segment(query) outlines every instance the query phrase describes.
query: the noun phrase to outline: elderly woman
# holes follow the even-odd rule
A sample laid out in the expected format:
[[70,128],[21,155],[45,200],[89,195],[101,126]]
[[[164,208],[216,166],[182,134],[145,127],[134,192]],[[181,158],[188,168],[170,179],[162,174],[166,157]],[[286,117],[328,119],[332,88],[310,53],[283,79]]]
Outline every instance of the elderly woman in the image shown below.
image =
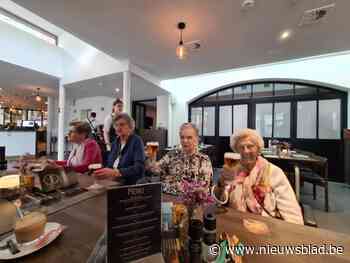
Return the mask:
[[286,221],[298,224],[303,224],[303,219],[300,207],[297,201],[292,188],[286,176],[281,169],[260,156],[260,152],[264,145],[263,139],[255,130],[249,129],[244,129],[231,136],[231,147],[235,152],[239,152],[241,156],[239,164],[232,170],[224,169],[214,193],[219,202],[228,203],[233,207],[240,211],[247,212],[284,219]]
[[208,156],[199,152],[198,147],[199,138],[198,133],[198,129],[191,123],[185,123],[181,125],[179,134],[180,136],[181,149],[172,151],[166,154],[160,161],[151,163],[147,168],[150,171],[161,176],[161,180],[163,183],[163,191],[174,194],[182,192],[181,185],[182,180],[192,181],[190,180],[205,181],[208,188],[211,186],[212,176],[213,172],[211,162]]
[[114,117],[113,121],[117,136],[117,138],[112,145],[112,149],[108,161],[108,168],[104,168],[96,171],[92,174],[98,179],[113,179],[122,180],[124,184],[130,185],[134,184],[143,177],[144,173],[144,160],[145,162],[144,146],[140,137],[134,134],[134,128],[135,126],[134,121],[127,113],[120,113]]
[[55,163],[58,165],[73,169],[75,171],[81,173],[87,172],[90,164],[98,163],[102,163],[102,157],[100,148],[96,141],[90,138],[89,138],[91,131],[90,125],[86,122],[72,122],[70,124],[71,128],[69,132],[69,141],[73,144],[73,148],[69,156],[67,161],[56,161]]

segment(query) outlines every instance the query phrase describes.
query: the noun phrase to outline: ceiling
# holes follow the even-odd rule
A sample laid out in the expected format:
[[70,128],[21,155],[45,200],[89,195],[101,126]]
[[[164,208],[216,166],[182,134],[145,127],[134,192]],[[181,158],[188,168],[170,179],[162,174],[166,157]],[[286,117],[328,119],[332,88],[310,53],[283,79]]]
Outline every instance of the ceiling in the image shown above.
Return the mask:
[[0,101],[6,101],[5,105],[6,107],[8,101],[12,104],[17,107],[30,108],[38,108],[39,106],[35,100],[35,96],[37,92],[37,88],[40,88],[40,96],[46,97],[49,96],[56,96],[58,92],[59,81],[57,78],[32,70],[8,63],[0,61]]
[[[127,1],[115,0],[67,0],[53,1],[31,0],[13,0],[18,4],[26,8],[117,59],[127,59],[161,79],[166,79],[241,67],[274,62],[345,50],[350,49],[350,28],[348,24],[348,12],[350,8],[350,1],[340,0],[255,0],[256,4],[254,8],[244,11],[240,8],[243,0],[179,0],[173,1],[167,0],[131,0]],[[203,46],[199,52],[193,53],[184,61],[178,60],[175,55],[175,49],[179,35],[175,24],[180,21],[184,21],[188,24],[184,34],[184,41],[200,40]],[[325,5],[336,1],[336,6],[329,14],[322,23],[301,27],[297,27],[302,15],[305,10]],[[281,42],[278,38],[282,31],[288,29],[292,30],[292,37],[286,41]]]
[[[65,84],[67,96],[75,99],[79,98],[90,97],[102,96],[111,97],[123,97],[123,73],[116,73],[91,79],[81,81],[66,85]],[[131,96],[132,100],[138,100],[151,99],[156,98],[156,96],[169,94],[168,92],[132,73],[131,78],[132,91]],[[117,93],[116,89],[120,89]]]

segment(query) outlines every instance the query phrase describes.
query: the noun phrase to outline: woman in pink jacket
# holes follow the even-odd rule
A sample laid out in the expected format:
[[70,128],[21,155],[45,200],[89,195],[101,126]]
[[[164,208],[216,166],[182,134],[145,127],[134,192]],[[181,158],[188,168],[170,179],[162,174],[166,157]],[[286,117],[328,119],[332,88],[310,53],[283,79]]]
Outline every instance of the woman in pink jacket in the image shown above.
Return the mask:
[[232,169],[224,169],[217,186],[213,189],[213,193],[218,202],[223,204],[228,203],[231,207],[243,212],[249,212],[265,216],[280,218],[288,222],[299,224],[303,224],[303,218],[301,210],[293,190],[284,172],[279,168],[260,156],[260,152],[264,146],[263,138],[254,130],[250,129],[244,129],[231,136],[231,148],[236,152],[240,152],[240,162]]
[[95,140],[89,138],[91,131],[90,125],[86,122],[72,122],[69,134],[69,138],[70,142],[74,144],[73,148],[68,158],[68,160],[64,161],[57,161],[56,164],[63,166],[66,168],[70,168],[79,173],[84,173],[88,171],[88,165],[98,163],[102,164],[102,159],[101,150],[99,146]]

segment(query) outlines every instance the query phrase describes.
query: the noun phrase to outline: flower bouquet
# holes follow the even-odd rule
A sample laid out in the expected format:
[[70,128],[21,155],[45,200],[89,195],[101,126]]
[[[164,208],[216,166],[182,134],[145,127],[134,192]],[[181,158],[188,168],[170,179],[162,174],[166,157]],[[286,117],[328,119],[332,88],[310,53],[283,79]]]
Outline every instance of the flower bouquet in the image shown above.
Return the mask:
[[214,200],[209,191],[208,192],[208,187],[206,182],[204,181],[192,181],[182,180],[181,187],[183,192],[180,196],[180,202],[182,202],[187,208],[188,214],[188,218],[191,219],[193,218],[195,210],[199,208],[202,208],[208,206],[213,203],[214,203]]

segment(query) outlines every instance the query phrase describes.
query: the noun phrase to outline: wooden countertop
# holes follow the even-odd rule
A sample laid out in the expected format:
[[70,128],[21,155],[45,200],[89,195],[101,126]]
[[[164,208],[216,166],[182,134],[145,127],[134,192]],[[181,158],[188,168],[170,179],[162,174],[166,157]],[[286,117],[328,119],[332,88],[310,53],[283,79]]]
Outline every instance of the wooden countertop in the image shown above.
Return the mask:
[[[292,224],[280,220],[258,216],[253,214],[242,213],[231,210],[228,213],[219,215],[217,221],[218,232],[225,231],[230,234],[236,234],[243,244],[256,246],[265,245],[316,245],[331,244],[335,246],[343,246],[344,250],[344,255],[273,255],[247,255],[243,257],[243,262],[247,262],[251,263],[258,262],[281,262],[285,263],[292,262],[350,262],[350,236],[322,229]],[[97,240],[104,230],[106,221],[106,194],[92,198],[70,207],[50,216],[48,221],[58,222],[68,227],[58,239],[48,246],[29,256],[23,258],[16,262],[44,263],[42,262],[57,263],[65,262],[74,263],[79,263],[86,262]],[[270,229],[270,234],[261,236],[250,233],[243,227],[242,222],[243,218],[249,218],[259,220],[265,222]]]

